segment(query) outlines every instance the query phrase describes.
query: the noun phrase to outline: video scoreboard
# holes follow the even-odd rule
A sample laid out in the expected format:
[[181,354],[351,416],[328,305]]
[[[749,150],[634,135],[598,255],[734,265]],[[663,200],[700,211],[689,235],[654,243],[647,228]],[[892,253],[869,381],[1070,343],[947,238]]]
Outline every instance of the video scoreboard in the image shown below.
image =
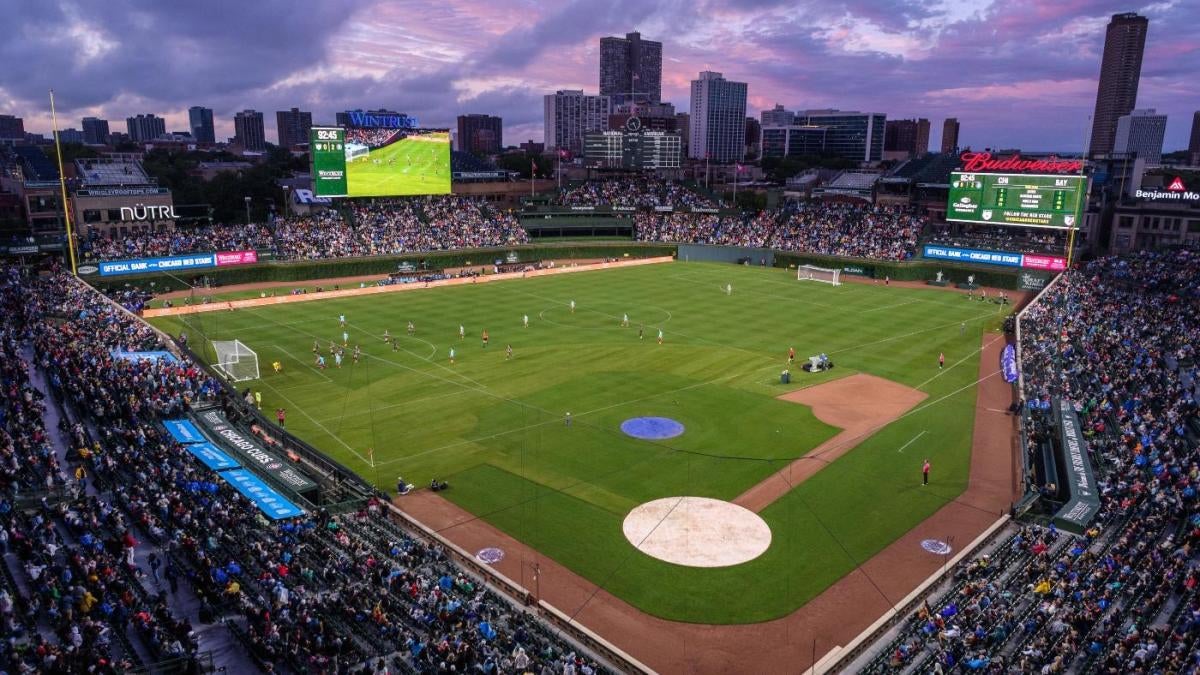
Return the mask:
[[950,221],[1002,225],[1064,229],[1077,227],[1080,209],[1086,194],[1087,178],[1079,175],[1057,175],[978,173],[956,171],[951,173],[949,197],[946,219]]
[[310,152],[312,163],[312,181],[314,193],[319,196],[347,196],[347,188],[345,148],[345,130],[339,127],[312,127],[310,133]]

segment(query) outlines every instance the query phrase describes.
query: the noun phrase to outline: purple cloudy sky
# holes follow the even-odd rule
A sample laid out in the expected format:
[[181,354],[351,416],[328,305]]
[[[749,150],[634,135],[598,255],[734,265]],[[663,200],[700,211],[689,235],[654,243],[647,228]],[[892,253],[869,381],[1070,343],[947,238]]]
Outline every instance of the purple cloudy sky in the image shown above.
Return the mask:
[[425,125],[451,125],[457,113],[478,112],[502,115],[508,144],[542,136],[542,95],[557,89],[597,90],[598,38],[634,30],[664,43],[664,97],[686,111],[689,81],[702,69],[721,70],[728,78],[749,82],[751,113],[779,102],[791,108],[833,107],[884,112],[889,118],[930,117],[936,148],[944,116],[960,118],[963,144],[1068,151],[1081,148],[1094,102],[1105,25],[1112,12],[1138,11],[1151,19],[1138,103],[1169,114],[1166,150],[1185,147],[1193,111],[1200,108],[1200,3],[1195,0],[926,0],[569,0],[561,3],[524,0],[429,0],[306,2],[283,0],[164,2],[157,0],[93,0],[82,2],[0,0],[0,64],[0,111],[24,116],[29,131],[50,129],[46,89],[56,88],[61,126],[78,126],[82,115],[104,116],[123,132],[125,115],[151,111],[168,117],[168,130],[186,129],[186,107],[199,104],[216,109],[219,137],[232,136],[232,113],[246,107],[267,111],[268,138],[274,141],[274,110],[296,106],[314,111],[315,122],[330,122],[336,109],[384,106],[416,115]]

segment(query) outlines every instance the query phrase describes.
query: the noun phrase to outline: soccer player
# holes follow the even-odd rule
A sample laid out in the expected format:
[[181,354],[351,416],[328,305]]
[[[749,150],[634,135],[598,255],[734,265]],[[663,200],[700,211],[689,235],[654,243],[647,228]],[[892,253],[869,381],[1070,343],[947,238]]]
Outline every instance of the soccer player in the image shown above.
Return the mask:
[[257,409],[261,411],[262,407],[262,395],[261,391],[254,391],[254,397]]
[[960,337],[964,335],[965,333],[965,322],[960,323]]
[[383,335],[383,341],[386,343],[391,342],[392,338],[388,329],[385,328],[385,331]]
[[455,362],[455,351],[453,347],[452,346],[449,350],[449,362],[452,364],[456,363]]
[[461,324],[460,323],[459,332],[460,340],[466,339],[465,338],[465,327]]
[[944,353],[940,352],[939,355],[938,360],[939,370],[943,369],[944,368],[944,364],[945,358]]
[[574,314],[576,306],[576,302],[572,299],[569,304],[570,310],[571,313]]
[[482,343],[482,348],[487,348],[489,340],[489,336],[487,330],[483,330],[481,335]]
[[922,467],[923,485],[928,485],[929,474],[931,466],[930,461],[926,458],[923,463]]
[[663,344],[664,336],[664,335],[662,328],[658,329],[657,337],[657,341],[659,345]]
[[314,354],[318,353],[319,349],[319,344],[318,340],[314,339],[313,348],[312,346],[312,351]]
[[394,352],[398,351],[398,341],[394,339],[391,342],[392,347],[392,351]]
[[638,335],[639,340],[643,340],[644,338],[644,326],[639,324]]
[[342,335],[343,339],[343,347],[347,346],[348,344],[348,332],[344,331],[343,331]]
[[529,318],[527,314],[523,315],[523,326],[524,328],[528,328],[529,324]]
[[624,313],[622,318],[621,327],[628,328],[630,324],[628,314]]
[[506,349],[505,351],[506,355],[505,357],[506,361],[511,359],[513,355],[513,350],[511,345],[506,345]]
[[340,369],[342,365],[343,356],[343,352],[339,350],[335,353],[334,358],[335,362],[335,366]]
[[334,354],[336,350],[336,345],[335,343],[332,339],[329,344],[329,353],[331,357]]
[[726,292],[727,296],[731,296],[732,292],[732,285],[727,283],[726,288]]
[[358,363],[361,356],[361,350],[360,346],[356,344],[352,356],[354,365]]
[[275,373],[278,374],[282,372],[283,367],[280,361],[276,360],[272,364]]
[[286,408],[277,408],[276,412],[275,412],[278,425],[282,428],[285,428]]
[[409,335],[415,335],[415,327],[414,323],[410,320],[407,324],[407,331]]
[[788,363],[791,364],[795,361],[795,352],[794,347],[789,347],[788,352]]
[[339,321],[340,327],[345,328],[346,324],[345,314],[340,314],[339,317]]
[[325,369],[326,365],[325,357],[322,355],[318,355],[316,358],[316,366],[322,371]]

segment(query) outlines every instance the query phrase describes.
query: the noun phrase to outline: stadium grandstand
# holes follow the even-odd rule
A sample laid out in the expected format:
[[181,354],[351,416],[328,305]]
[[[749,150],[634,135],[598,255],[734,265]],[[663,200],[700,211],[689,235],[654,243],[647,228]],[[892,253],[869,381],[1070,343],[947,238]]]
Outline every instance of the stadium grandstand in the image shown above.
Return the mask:
[[34,182],[59,180],[59,173],[56,165],[40,148],[33,146],[14,146],[12,150],[22,171],[24,180]]
[[[0,369],[7,384],[0,394],[0,412],[22,424],[6,426],[0,477],[0,529],[4,554],[0,572],[0,669],[9,672],[331,672],[498,672],[605,673],[610,669],[453,561],[444,549],[421,538],[374,496],[343,481],[329,484],[338,508],[324,508],[290,492],[286,500],[304,510],[268,521],[259,504],[233,488],[229,477],[208,467],[170,434],[163,423],[192,411],[212,410],[247,439],[257,437],[244,398],[194,365],[188,352],[91,288],[57,269],[37,277],[32,270],[6,266],[0,269],[0,305],[12,320],[0,327]],[[114,350],[167,354],[139,360],[113,357]]]
[[873,202],[875,185],[880,180],[880,174],[852,171],[843,171],[823,186],[813,189],[813,198],[838,199],[847,199]]

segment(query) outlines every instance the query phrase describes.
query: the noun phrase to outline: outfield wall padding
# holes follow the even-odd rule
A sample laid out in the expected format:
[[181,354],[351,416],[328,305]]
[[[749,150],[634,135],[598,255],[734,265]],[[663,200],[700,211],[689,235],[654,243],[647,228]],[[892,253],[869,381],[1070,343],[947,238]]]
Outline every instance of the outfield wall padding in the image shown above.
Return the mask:
[[766,266],[774,266],[776,253],[773,249],[714,245],[678,244],[678,260],[683,261],[698,262],[703,261],[736,263],[743,258],[751,258],[751,264],[757,266],[765,263]]

